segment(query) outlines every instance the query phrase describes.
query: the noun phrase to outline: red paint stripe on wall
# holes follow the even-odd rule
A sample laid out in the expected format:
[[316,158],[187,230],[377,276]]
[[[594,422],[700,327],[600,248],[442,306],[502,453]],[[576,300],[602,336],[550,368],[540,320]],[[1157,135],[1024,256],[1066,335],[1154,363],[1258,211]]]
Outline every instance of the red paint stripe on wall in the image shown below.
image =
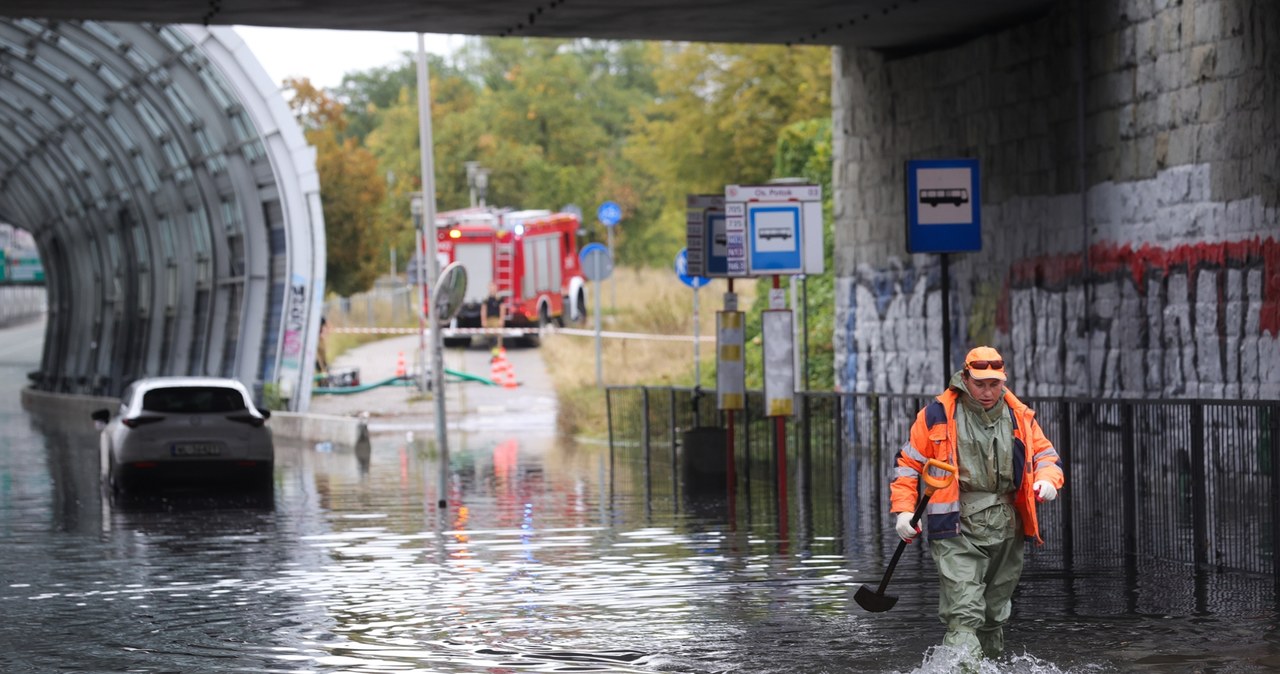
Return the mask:
[[[1098,244],[1091,247],[1089,255],[1090,272],[1093,277],[1109,277],[1126,272],[1140,294],[1145,292],[1144,278],[1150,269],[1167,276],[1171,269],[1185,269],[1193,286],[1197,272],[1203,267],[1222,268],[1228,266],[1245,268],[1261,265],[1263,272],[1263,293],[1259,328],[1265,334],[1280,336],[1280,241],[1256,238],[1237,242],[1183,244],[1170,249],[1144,244],[1135,250],[1131,244]],[[1029,257],[1012,265],[1006,287],[1035,287],[1058,288],[1081,281],[1084,272],[1080,254]],[[1010,330],[1006,291],[996,315],[998,329],[1005,332]]]

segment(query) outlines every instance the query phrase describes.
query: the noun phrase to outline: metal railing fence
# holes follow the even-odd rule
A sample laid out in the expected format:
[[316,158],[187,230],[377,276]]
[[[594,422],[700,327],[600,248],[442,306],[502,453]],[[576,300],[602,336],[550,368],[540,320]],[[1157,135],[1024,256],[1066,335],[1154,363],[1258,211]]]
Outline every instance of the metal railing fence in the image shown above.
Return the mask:
[[[1068,482],[1058,501],[1039,508],[1043,546],[1036,548],[1035,565],[1105,567],[1138,559],[1185,564],[1200,569],[1275,575],[1280,581],[1280,490],[1280,401],[1142,400],[1076,398],[1027,398],[1046,434],[1063,458]],[[840,531],[874,531],[888,526],[888,483],[915,415],[933,396],[915,395],[814,392],[799,394],[797,413],[786,420],[786,472],[791,493],[788,506],[812,523]],[[611,452],[611,461],[642,460],[648,494],[679,499],[679,456],[682,432],[695,428],[726,428],[726,414],[715,409],[715,391],[665,387],[610,387],[607,392],[611,447],[639,449],[634,453]],[[762,415],[761,392],[748,392],[747,409],[735,413],[733,445],[737,477],[736,494],[751,507],[776,516],[777,438],[773,420]],[[886,551],[897,543],[885,538]]]

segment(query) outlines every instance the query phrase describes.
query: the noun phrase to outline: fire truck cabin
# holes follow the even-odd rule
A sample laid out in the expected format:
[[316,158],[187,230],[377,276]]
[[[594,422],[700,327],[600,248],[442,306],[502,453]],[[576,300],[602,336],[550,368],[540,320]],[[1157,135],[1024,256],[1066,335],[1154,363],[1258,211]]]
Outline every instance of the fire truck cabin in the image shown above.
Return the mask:
[[442,258],[460,263],[467,271],[467,287],[462,307],[443,335],[447,346],[467,346],[471,336],[481,327],[481,308],[493,283],[505,309],[506,319],[503,327],[509,332],[520,329],[526,343],[537,344],[539,331],[543,326],[583,320],[585,311],[585,289],[577,254],[578,218],[572,214],[541,210],[497,211],[480,208],[441,213],[436,220],[438,247]]

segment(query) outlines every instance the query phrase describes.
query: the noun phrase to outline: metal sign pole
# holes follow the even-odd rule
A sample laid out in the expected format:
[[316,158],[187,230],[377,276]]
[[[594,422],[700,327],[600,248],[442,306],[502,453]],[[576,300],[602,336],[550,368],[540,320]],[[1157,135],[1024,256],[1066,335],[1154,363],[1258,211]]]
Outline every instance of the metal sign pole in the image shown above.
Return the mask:
[[[418,56],[417,75],[420,133],[420,145],[423,212],[422,225],[427,260],[432,278],[438,280],[440,276],[435,220],[436,212],[430,94],[430,88],[425,49],[424,35],[418,32],[417,42]],[[433,307],[429,293],[426,297],[431,340],[433,387],[436,414],[435,425],[437,446],[440,454],[440,471],[438,489],[438,508],[446,508],[449,470],[449,455],[447,443],[447,421],[445,401],[443,355],[438,307]]]
[[[613,225],[607,228],[607,239],[609,255],[611,260],[617,259],[614,252],[614,246]],[[616,312],[616,280],[610,280],[611,304],[611,311]]]
[[594,317],[595,339],[595,352],[596,380],[598,388],[603,388],[602,363],[601,332],[601,295],[603,290],[601,281],[595,282],[595,304]]
[[694,343],[693,347],[695,372],[694,388],[700,386],[700,351],[699,344],[700,340],[699,336],[700,332],[699,325],[699,288],[696,284],[693,289],[693,333]]
[[[416,272],[416,283],[419,296],[419,341],[417,359],[417,371],[415,375],[416,383],[419,391],[425,391],[427,382],[425,365],[427,355],[428,313],[429,301],[427,287],[425,264],[426,251],[425,230],[420,219],[415,235],[416,255],[419,261]],[[425,218],[424,214],[419,218]]]
[[949,386],[951,375],[950,370],[952,366],[951,349],[950,289],[950,280],[949,257],[948,253],[941,253],[941,312],[942,323],[943,387]]
[[[793,323],[792,339],[793,337],[793,370],[796,375],[796,380],[798,384],[802,379],[800,375],[803,371],[803,355],[799,346],[802,342],[800,332],[801,321],[797,321]],[[790,306],[794,313],[799,307],[797,276],[794,275],[789,278],[789,284]]]

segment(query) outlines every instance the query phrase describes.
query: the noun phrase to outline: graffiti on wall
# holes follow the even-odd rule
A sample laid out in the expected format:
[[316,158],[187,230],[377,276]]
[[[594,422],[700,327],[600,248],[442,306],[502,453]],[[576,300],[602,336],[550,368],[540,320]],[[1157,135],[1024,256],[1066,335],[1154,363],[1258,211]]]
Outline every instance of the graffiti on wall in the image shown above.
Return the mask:
[[[953,291],[952,354],[961,353],[985,335],[1006,353],[1019,392],[1028,395],[1095,395],[1133,397],[1280,398],[1280,240],[1257,237],[1237,241],[1161,246],[1102,243],[1091,246],[1087,260],[1078,253],[1021,259],[1008,267],[995,300],[991,280],[972,280]],[[902,267],[877,270],[842,280],[839,289],[845,338],[838,340],[838,368],[841,390],[921,393],[936,390],[943,379],[938,268]]]

